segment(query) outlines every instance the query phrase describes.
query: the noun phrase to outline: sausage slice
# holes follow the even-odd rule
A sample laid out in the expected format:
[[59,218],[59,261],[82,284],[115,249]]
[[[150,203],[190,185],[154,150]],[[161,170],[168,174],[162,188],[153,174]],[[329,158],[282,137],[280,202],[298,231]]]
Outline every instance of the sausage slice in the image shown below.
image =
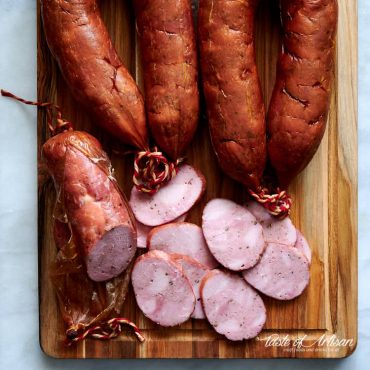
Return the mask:
[[182,266],[184,274],[186,275],[189,280],[193,290],[196,299],[196,303],[195,308],[190,318],[199,319],[204,319],[205,317],[204,311],[202,305],[200,295],[200,284],[204,276],[210,269],[206,266],[201,264],[195,260],[187,256],[179,254],[171,254],[171,258],[172,257]]
[[154,228],[148,235],[148,248],[151,250],[162,250],[168,253],[176,253],[188,256],[205,265],[211,269],[217,266],[218,263],[210,252],[203,235],[202,229],[197,225],[185,222],[179,223],[172,223]]
[[309,271],[309,263],[303,254],[295,248],[281,244],[269,243],[259,263],[252,268],[243,272],[243,276],[248,283],[258,290],[266,295],[279,300],[290,300],[300,295],[309,283],[310,274]]
[[301,232],[297,229],[297,240],[294,246],[306,257],[309,264],[311,264],[312,256],[312,252],[310,247],[307,241]]
[[173,326],[181,324],[189,319],[194,310],[196,301],[190,282],[184,274],[181,265],[167,254],[161,251],[151,251],[141,256],[136,261],[132,273],[132,283],[137,303],[144,315],[156,323],[162,326]]
[[224,266],[230,270],[239,271],[244,270],[253,266],[258,262],[265,248],[265,243],[262,226],[257,221],[255,217],[245,208],[229,200],[223,199],[213,199],[208,203],[204,209],[202,219],[202,226],[204,235],[209,248],[214,257]]
[[246,204],[247,209],[255,216],[258,222],[262,225],[263,229],[264,238],[267,243],[279,243],[294,246],[296,242],[297,238],[297,232],[295,227],[289,217],[280,220],[273,216],[261,205],[254,201],[251,201]]
[[148,226],[158,226],[172,221],[187,212],[199,199],[203,194],[205,190],[205,179],[203,175],[192,167],[188,165],[182,165],[179,169],[178,174],[169,182],[160,188],[158,192],[153,195],[146,194],[139,191],[134,187],[131,192],[130,204],[137,220],[142,223]]
[[136,221],[137,235],[137,247],[140,248],[146,248],[147,241],[147,237],[149,233],[152,229],[152,227],[148,226],[143,224],[138,221]]
[[[148,235],[153,228],[154,227],[148,226],[143,224],[138,221],[136,221],[137,233],[137,247],[140,248],[147,248],[147,241]],[[173,221],[176,222],[184,222],[187,216],[187,214],[185,214]]]
[[202,280],[200,290],[203,307],[207,318],[210,323],[217,332],[224,335],[230,340],[237,341],[256,337],[262,329],[266,320],[266,310],[263,301],[256,291],[238,275],[218,270],[213,270],[208,272]]

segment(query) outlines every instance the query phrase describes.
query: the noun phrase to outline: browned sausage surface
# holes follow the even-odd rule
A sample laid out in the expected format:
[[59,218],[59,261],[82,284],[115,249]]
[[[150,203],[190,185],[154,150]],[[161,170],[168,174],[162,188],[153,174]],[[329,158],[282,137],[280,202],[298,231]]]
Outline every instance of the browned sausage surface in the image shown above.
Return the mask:
[[281,15],[283,30],[282,48],[278,59],[277,72],[277,77],[268,115],[268,154],[281,186],[286,187],[296,175],[305,168],[315,153],[324,134],[328,113],[333,76],[335,45],[338,12],[336,0],[281,0]]
[[48,44],[75,98],[82,103],[97,123],[107,130],[115,137],[127,144],[135,146],[141,149],[147,148],[147,133],[143,98],[135,82],[118,56],[113,46],[106,28],[102,21],[96,0],[41,0],[41,7],[44,30]]
[[[69,223],[72,232],[72,236],[86,262],[87,274],[93,281],[104,281],[119,275],[130,263],[136,252],[136,232],[132,215],[125,198],[119,189],[112,175],[110,163],[99,142],[89,134],[79,131],[66,131],[51,138],[44,144],[42,154],[48,169],[54,180],[57,191],[57,203],[54,217],[61,223]],[[55,230],[56,242],[66,239],[65,233],[60,227]]]
[[135,0],[138,34],[140,39],[144,78],[146,107],[149,126],[157,144],[166,153],[173,159],[177,159],[183,152],[192,139],[197,126],[199,110],[199,96],[197,82],[197,57],[195,36],[192,17],[191,0]]
[[202,78],[212,141],[221,167],[226,174],[254,190],[258,189],[265,164],[266,151],[265,140],[265,116],[261,90],[255,59],[254,30],[254,13],[259,0],[242,0],[238,1],[218,0],[200,0],[198,20]]

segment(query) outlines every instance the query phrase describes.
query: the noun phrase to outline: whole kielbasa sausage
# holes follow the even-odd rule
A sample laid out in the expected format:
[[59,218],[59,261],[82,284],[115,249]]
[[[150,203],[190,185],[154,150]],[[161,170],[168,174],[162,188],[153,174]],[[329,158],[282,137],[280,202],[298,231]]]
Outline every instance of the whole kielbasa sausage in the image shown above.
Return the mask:
[[325,129],[329,106],[333,75],[338,9],[336,0],[281,0],[281,15],[283,30],[282,46],[277,65],[277,77],[269,110],[267,123],[268,137],[268,156],[281,186],[285,188],[299,172],[303,170],[313,157],[322,139]]
[[145,116],[144,100],[135,82],[115,51],[106,28],[102,20],[96,0],[41,0],[41,9],[45,35],[50,49],[57,61],[64,77],[70,88],[73,95],[87,110],[99,125],[126,144],[132,145],[140,149],[146,149],[148,140]]
[[197,81],[198,77],[197,52],[195,34],[192,16],[191,0],[135,0],[138,33],[140,42],[144,76],[145,96],[148,123],[156,142],[162,150],[175,160],[183,153],[193,137],[197,126],[199,111],[199,95]]
[[266,150],[265,114],[260,83],[258,77],[255,56],[254,33],[254,15],[259,0],[242,0],[238,1],[218,0],[200,0],[198,20],[202,78],[212,142],[221,167],[225,173],[254,191],[258,190],[265,166]]

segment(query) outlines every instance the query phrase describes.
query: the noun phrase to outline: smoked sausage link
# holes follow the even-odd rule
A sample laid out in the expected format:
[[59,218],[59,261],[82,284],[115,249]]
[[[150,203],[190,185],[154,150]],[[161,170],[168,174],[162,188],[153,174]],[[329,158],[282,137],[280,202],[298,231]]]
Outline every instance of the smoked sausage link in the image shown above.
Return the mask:
[[190,0],[135,0],[138,33],[140,41],[144,76],[145,94],[146,107],[149,126],[157,144],[166,153],[174,160],[180,156],[193,138],[197,126],[199,111],[199,95],[197,82],[198,76],[196,41]]
[[106,28],[102,20],[96,0],[41,0],[41,9],[45,35],[50,49],[57,61],[64,77],[74,96],[88,111],[98,124],[124,143],[135,146],[140,149],[147,148],[147,132],[145,118],[144,100],[135,82],[115,51]]
[[258,190],[265,165],[266,151],[265,115],[260,84],[258,77],[255,56],[254,31],[254,17],[258,0],[242,0],[238,1],[218,0],[200,0],[198,21],[200,45],[202,79],[207,109],[211,138],[221,167],[225,173],[235,180],[240,182],[253,190]]
[[[95,281],[105,281],[117,276],[128,267],[136,252],[136,232],[132,215],[126,200],[111,175],[110,163],[99,142],[93,137],[85,132],[75,131],[66,131],[50,138],[43,146],[42,155],[48,169],[54,180],[58,194],[55,215],[57,222],[69,223],[76,243],[85,258],[88,276]],[[64,235],[60,235],[62,239],[67,239]],[[61,238],[56,238],[57,242]]]
[[269,159],[275,171],[281,186],[286,187],[297,174],[305,168],[315,153],[320,143],[324,133],[327,119],[333,75],[336,33],[338,12],[336,0],[281,0],[281,15],[283,30],[282,46],[277,65],[277,77],[268,114],[268,151]]

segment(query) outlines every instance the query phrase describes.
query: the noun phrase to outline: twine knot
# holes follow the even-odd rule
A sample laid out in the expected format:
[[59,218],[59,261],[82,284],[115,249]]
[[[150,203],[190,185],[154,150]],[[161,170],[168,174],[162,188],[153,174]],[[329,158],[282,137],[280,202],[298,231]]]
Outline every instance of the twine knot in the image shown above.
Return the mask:
[[265,208],[267,209],[270,214],[280,219],[282,219],[286,217],[290,214],[290,210],[292,205],[292,200],[289,194],[285,190],[281,191],[278,187],[276,190],[276,193],[270,195],[268,189],[264,188],[258,193],[257,193],[250,189],[247,189],[252,197]]
[[96,325],[88,328],[81,332],[77,329],[73,328],[69,328],[66,332],[67,340],[67,344],[70,345],[75,342],[77,342],[89,337],[101,340],[108,340],[116,337],[120,335],[122,331],[123,326],[126,325],[130,326],[133,330],[136,336],[140,342],[146,341],[138,328],[134,323],[129,320],[125,318],[113,318],[105,322],[100,325]]
[[134,170],[133,181],[135,186],[139,191],[150,194],[154,194],[159,190],[160,186],[174,178],[178,171],[178,166],[182,161],[182,159],[178,159],[174,162],[169,161],[155,146],[154,151],[141,151],[137,153],[134,162]]

